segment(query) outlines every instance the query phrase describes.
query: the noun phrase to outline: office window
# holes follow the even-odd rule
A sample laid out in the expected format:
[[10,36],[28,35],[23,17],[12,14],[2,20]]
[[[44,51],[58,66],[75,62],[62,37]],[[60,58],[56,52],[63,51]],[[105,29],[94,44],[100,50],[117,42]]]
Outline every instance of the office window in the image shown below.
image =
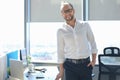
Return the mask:
[[[89,21],[90,24],[92,29],[95,36],[96,41],[98,49],[98,55],[101,54],[103,54],[103,49],[106,47],[119,47],[120,49],[120,36],[119,38],[120,30],[119,29],[120,25],[120,21]],[[97,60],[96,64],[98,64],[98,58],[97,56]]]
[[[30,53],[32,56],[33,57],[37,59],[46,60],[55,60],[56,62],[57,56],[57,47],[56,43],[57,43],[56,41],[57,37],[56,32],[58,28],[62,27],[62,25],[64,20],[62,16],[61,15],[60,8],[61,0],[31,0],[30,7],[31,8],[30,11],[30,26],[29,24],[30,30]],[[72,3],[73,3],[74,6],[76,10],[76,14],[75,14],[78,19],[82,20],[82,14],[83,16],[82,8],[83,4],[82,6],[82,0],[75,1],[73,0],[67,0]]]
[[[31,18],[30,16],[31,22],[60,22],[64,21],[61,15],[60,10],[60,5],[62,0],[31,0],[30,8],[31,12],[30,11],[31,15]],[[64,0],[67,1],[71,2],[76,10],[76,14],[75,14],[78,19],[82,20],[83,12],[83,3],[82,5],[83,1],[84,0],[76,0],[78,1],[70,0]]]
[[[41,58],[43,60],[52,60],[52,59],[56,60],[57,57],[56,52],[57,48],[56,41],[56,32],[58,28],[62,27],[63,22],[53,22],[55,23],[47,22],[42,23],[44,22],[39,23],[41,22],[34,23],[36,22],[32,23],[30,23],[30,42],[31,46],[30,48],[31,52],[30,50],[32,56],[38,58],[38,59]],[[120,21],[89,21],[90,24],[94,34],[98,49],[98,54],[103,54],[103,49],[106,47],[111,46],[115,46],[120,48],[120,36],[119,38],[120,30],[119,32]],[[98,63],[99,62],[95,63],[98,64]]]
[[120,7],[120,0],[89,0],[89,8],[88,6],[89,11],[89,15],[88,19],[91,20],[120,20],[120,14],[119,16],[120,12],[120,9],[119,11]]
[[62,26],[62,22],[53,22],[55,23],[47,22],[41,23],[43,22],[39,23],[30,23],[30,52],[32,56],[33,58],[34,56],[34,59],[49,60],[54,60],[54,62],[57,58],[56,49],[57,51],[57,37],[56,32],[57,34],[57,29],[61,27]]
[[0,0],[0,11],[1,9],[0,18],[0,50],[1,52],[5,52],[5,53],[9,51],[19,49],[24,47],[24,0]]
[[[52,60],[52,59],[56,60],[57,59],[56,48],[57,50],[56,39],[56,32],[59,27],[62,27],[63,20],[58,10],[60,5],[59,6],[60,1],[54,0],[50,0],[46,3],[46,1],[47,0],[31,0],[31,18],[29,28],[30,26],[30,55],[31,53],[32,57],[36,57],[37,59],[48,60]],[[101,20],[96,21],[93,19],[93,21],[89,21],[89,22],[94,33],[98,49],[98,54],[103,54],[103,50],[105,47],[112,46],[120,47],[120,40],[119,35],[118,37],[119,31],[120,21],[107,21],[104,20],[100,21]],[[78,13],[76,17],[81,20],[82,20],[83,16],[83,11],[81,6],[82,0],[81,1],[80,3],[78,0],[78,3],[73,1],[74,0],[70,0],[75,6],[77,10],[76,14],[77,13]],[[88,10],[85,11],[87,20],[91,20],[92,18],[91,18],[94,13],[91,13],[91,12],[94,8],[91,7],[92,6],[91,4],[90,7],[91,8],[83,8]],[[87,0],[86,1],[88,2],[84,2],[86,5],[86,7],[89,7],[89,5],[91,2]],[[50,10],[51,10],[50,14],[47,14],[50,12],[46,12]],[[54,9],[53,6],[54,6],[58,7]],[[44,4],[41,3],[45,3],[47,4],[42,5]],[[93,0],[91,1],[95,2]],[[87,12],[87,11],[91,11],[89,12]],[[98,64],[98,63],[99,62],[95,63]],[[40,3],[41,5],[38,4]],[[52,13],[53,11],[53,15]],[[55,15],[54,13],[55,11]]]

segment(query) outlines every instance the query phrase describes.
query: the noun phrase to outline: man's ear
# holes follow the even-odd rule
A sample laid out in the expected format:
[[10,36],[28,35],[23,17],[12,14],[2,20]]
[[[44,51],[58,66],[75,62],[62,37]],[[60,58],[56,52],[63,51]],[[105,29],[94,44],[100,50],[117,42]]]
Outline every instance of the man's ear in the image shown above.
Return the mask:
[[61,16],[63,16],[62,10],[61,12]]

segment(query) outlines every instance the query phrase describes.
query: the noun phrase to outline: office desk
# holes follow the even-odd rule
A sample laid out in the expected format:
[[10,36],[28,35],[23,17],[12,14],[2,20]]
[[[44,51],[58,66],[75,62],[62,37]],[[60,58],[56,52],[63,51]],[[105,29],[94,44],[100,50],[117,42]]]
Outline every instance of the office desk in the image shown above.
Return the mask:
[[[48,71],[45,71],[45,73],[38,71],[36,71],[32,73],[28,73],[28,69],[25,70],[24,75],[24,80],[55,80],[56,75],[58,74],[58,70],[57,66],[40,66],[38,67],[37,65],[37,70],[39,68],[40,69],[44,68]],[[42,73],[44,77],[45,78],[38,78],[36,77],[40,77],[39,72],[41,74]],[[36,70],[36,67],[35,68]]]

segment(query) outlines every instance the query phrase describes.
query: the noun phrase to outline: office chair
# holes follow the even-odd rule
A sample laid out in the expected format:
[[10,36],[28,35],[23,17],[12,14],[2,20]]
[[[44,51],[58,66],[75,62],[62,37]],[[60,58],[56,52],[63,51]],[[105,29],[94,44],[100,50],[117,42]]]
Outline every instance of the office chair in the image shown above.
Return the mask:
[[103,52],[105,56],[106,55],[120,55],[120,49],[117,47],[108,47],[104,48]]
[[100,54],[98,55],[99,67],[99,73],[98,80],[102,80],[101,77],[102,74],[108,75],[109,76],[109,80],[116,80],[116,75],[120,75],[120,51],[118,47],[106,47],[105,49],[104,47],[103,53],[105,54]]

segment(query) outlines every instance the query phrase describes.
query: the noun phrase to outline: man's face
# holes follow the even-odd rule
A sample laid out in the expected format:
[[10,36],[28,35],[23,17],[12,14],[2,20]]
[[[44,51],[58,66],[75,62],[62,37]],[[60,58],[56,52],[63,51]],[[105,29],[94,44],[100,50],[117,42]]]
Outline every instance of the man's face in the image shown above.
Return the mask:
[[74,9],[69,5],[64,5],[64,6],[61,11],[63,17],[66,21],[70,21],[74,19]]

